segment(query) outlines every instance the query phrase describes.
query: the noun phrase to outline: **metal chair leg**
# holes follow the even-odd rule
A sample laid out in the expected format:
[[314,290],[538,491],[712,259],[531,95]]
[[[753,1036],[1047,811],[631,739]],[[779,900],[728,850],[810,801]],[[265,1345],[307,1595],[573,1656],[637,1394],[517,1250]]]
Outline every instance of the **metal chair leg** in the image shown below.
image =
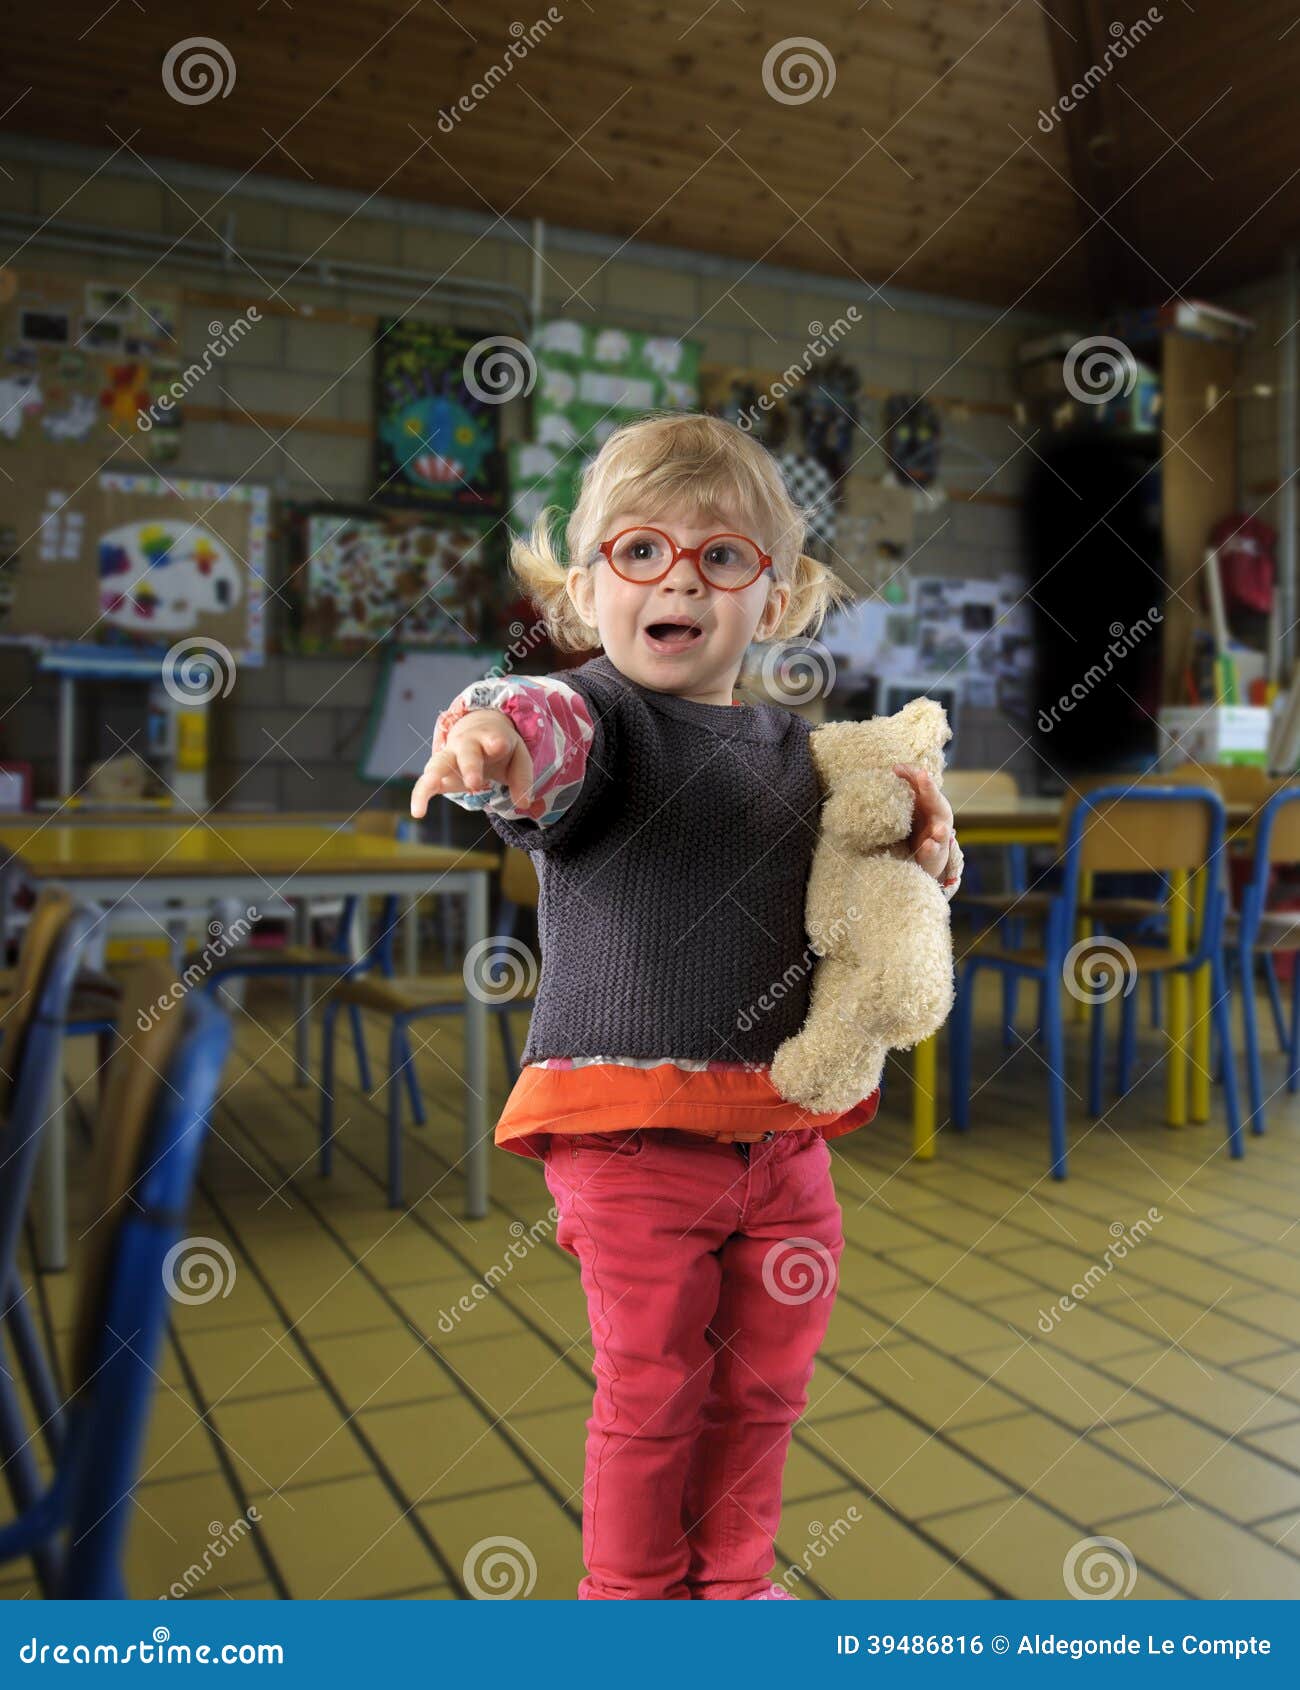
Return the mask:
[[1137,1014],[1138,1006],[1138,985],[1135,981],[1133,990],[1123,994],[1121,1000],[1121,1023],[1117,1054],[1115,1092],[1117,1097],[1124,1097],[1131,1088],[1133,1066],[1136,1054]]
[[1279,1049],[1285,1051],[1288,1046],[1288,1041],[1279,980],[1277,975],[1275,958],[1272,953],[1266,951],[1261,955]]
[[1213,951],[1211,962],[1211,986],[1213,997],[1212,1013],[1217,1026],[1223,1054],[1224,1084],[1224,1102],[1227,1119],[1229,1151],[1232,1158],[1241,1158],[1244,1154],[1236,1079],[1235,1055],[1232,1047],[1230,1002],[1222,946]]
[[1099,999],[1091,1005],[1090,1024],[1088,1112],[1093,1119],[1099,1118],[1104,1111],[1103,1082],[1105,1046],[1105,1000]]
[[396,1017],[390,1030],[389,1047],[389,1069],[387,1090],[389,1203],[391,1207],[400,1207],[402,1199],[402,1170],[401,1093],[403,1081],[402,1069],[409,1056],[409,1046],[404,1037],[404,1023]]
[[1049,1072],[1049,1122],[1051,1149],[1050,1175],[1055,1179],[1062,1180],[1068,1177],[1066,1138],[1066,1115],[1063,1013],[1059,972],[1050,965],[1043,971],[1041,996],[1045,1054]]
[[335,1026],[339,1005],[327,1002],[322,1018],[321,1085],[319,1166],[322,1177],[328,1177],[332,1170],[332,1156],[334,1129],[334,1044]]
[[355,1004],[348,1005],[349,1017],[353,1038],[359,1085],[362,1091],[369,1095],[372,1089],[371,1075],[365,1043],[362,1018],[359,1006]]
[[[1266,1128],[1262,1087],[1262,1070],[1253,974],[1249,952],[1242,946],[1238,952],[1241,993],[1241,1011],[1250,1101],[1250,1129],[1256,1136],[1263,1134]],[[1223,1044],[1222,1039],[1220,1044],[1222,1060]]]

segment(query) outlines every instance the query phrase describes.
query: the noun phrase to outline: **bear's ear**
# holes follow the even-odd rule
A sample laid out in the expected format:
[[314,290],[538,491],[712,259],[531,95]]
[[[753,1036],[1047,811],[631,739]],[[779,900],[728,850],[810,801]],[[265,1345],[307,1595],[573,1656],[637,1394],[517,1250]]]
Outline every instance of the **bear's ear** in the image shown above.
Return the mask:
[[912,699],[899,714],[919,749],[931,747],[938,749],[945,745],[951,737],[951,729],[943,706],[936,701],[925,697]]

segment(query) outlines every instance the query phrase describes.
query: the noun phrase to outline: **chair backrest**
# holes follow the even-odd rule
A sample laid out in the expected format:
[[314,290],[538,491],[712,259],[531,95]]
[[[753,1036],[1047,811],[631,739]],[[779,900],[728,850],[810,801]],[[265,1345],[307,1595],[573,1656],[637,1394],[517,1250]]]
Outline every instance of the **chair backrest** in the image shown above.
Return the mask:
[[942,789],[954,809],[977,802],[998,802],[1019,797],[1019,789],[1014,775],[1009,771],[998,769],[950,769],[943,772]]
[[521,848],[510,846],[505,849],[500,872],[500,886],[501,896],[510,903],[520,908],[536,908],[539,896],[539,883],[535,867],[529,854]]
[[232,1037],[228,1018],[209,995],[195,992],[176,1000],[174,978],[162,963],[142,964],[125,984],[115,1049],[100,1111],[97,1138],[101,1160],[95,1187],[99,1212],[85,1248],[74,1337],[65,1447],[52,1488],[63,1496],[67,1546],[58,1595],[66,1597],[123,1596],[120,1565],[156,1378],[154,1371],[172,1294],[182,1284],[176,1266],[211,1110]]
[[13,992],[5,1004],[0,1053],[0,1274],[7,1274],[13,1263],[28,1199],[41,1132],[47,1121],[61,1053],[63,1027],[79,961],[95,917],[91,910],[77,906],[65,892],[46,891],[37,900],[21,947]]
[[[1112,782],[1083,794],[1071,807],[1067,824],[1063,908],[1064,932],[1072,931],[1080,876],[1083,872],[1190,873],[1222,858],[1226,824],[1225,804],[1216,790],[1186,783]],[[1221,876],[1216,872],[1207,876],[1206,904],[1195,954],[1202,958],[1217,939],[1222,915]]]
[[29,1026],[36,1013],[42,986],[53,958],[73,916],[75,906],[71,897],[61,890],[49,889],[41,892],[31,913],[19,952],[13,988],[0,1013],[0,1117],[5,1114],[20,1062]]

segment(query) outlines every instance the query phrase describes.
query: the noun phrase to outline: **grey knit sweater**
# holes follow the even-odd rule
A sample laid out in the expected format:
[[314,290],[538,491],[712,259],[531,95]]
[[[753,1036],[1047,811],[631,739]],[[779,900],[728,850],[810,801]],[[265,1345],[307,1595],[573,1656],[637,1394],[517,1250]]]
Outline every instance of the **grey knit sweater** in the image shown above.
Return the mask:
[[813,960],[804,930],[805,895],[818,826],[820,796],[804,719],[775,705],[707,705],[655,691],[629,680],[603,655],[555,676],[586,699],[595,728],[581,793],[552,825],[487,816],[499,837],[532,853],[539,877],[540,982],[523,1061],[609,1054],[768,1063],[783,1040],[797,1032],[806,1017]]

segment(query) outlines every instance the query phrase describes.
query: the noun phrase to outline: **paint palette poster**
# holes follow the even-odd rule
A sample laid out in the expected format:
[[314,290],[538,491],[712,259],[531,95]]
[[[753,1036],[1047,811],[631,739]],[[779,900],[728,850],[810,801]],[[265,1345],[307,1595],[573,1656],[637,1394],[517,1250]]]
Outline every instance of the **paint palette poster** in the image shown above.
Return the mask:
[[367,513],[332,511],[314,511],[303,516],[300,546],[304,555],[297,574],[301,603],[300,649],[304,652],[365,651],[385,641],[412,647],[468,647],[479,643],[493,588],[481,527],[468,523],[438,525]]
[[240,662],[262,662],[270,497],[267,488],[244,484],[105,472],[81,485],[23,484],[12,493],[18,548],[4,571],[7,589],[0,607],[0,638],[36,645],[67,641],[168,647],[190,633],[221,644]]
[[401,319],[380,320],[375,351],[376,388],[373,502],[407,509],[480,515],[499,514],[504,506],[504,473],[499,428],[502,399],[482,386],[473,353],[494,341],[491,335]]

